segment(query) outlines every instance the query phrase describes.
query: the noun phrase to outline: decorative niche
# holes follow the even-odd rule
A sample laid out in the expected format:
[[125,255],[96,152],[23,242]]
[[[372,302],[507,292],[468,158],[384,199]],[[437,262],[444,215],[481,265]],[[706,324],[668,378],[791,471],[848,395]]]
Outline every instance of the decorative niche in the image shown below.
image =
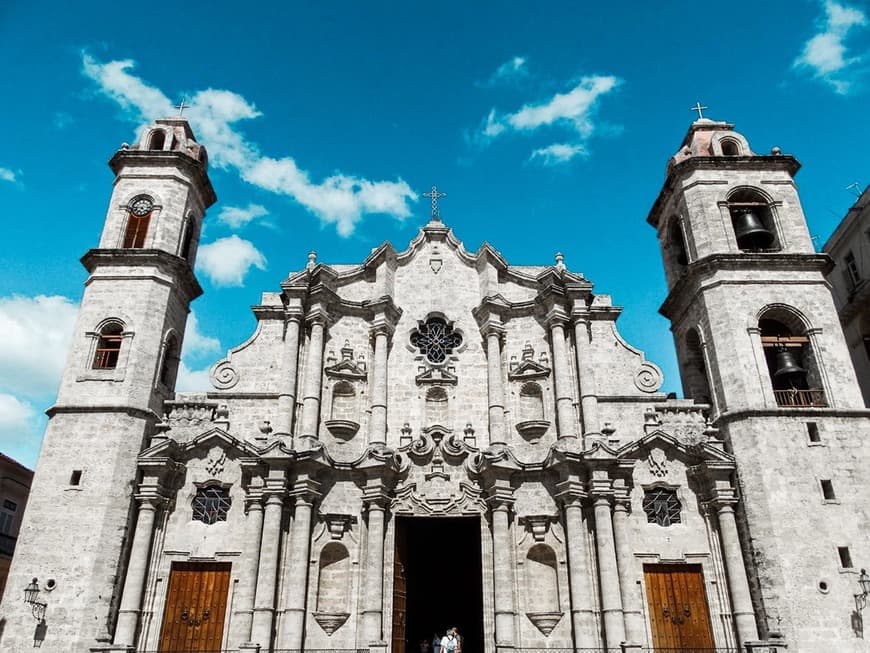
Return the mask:
[[324,372],[328,379],[329,393],[329,419],[325,420],[324,425],[331,434],[340,441],[347,441],[354,437],[360,428],[359,418],[361,411],[361,398],[364,393],[367,380],[367,369],[364,355],[360,354],[358,358],[354,359],[354,350],[347,339],[340,351],[341,359],[336,358],[334,351],[328,353]]
[[517,361],[515,356],[511,358],[508,378],[510,382],[519,388],[519,404],[518,409],[519,421],[514,425],[522,437],[533,444],[537,443],[550,427],[552,423],[546,419],[544,397],[544,390],[541,384],[549,378],[550,374],[549,360],[546,352],[542,352],[536,362],[532,345],[527,342],[522,352],[521,360]]

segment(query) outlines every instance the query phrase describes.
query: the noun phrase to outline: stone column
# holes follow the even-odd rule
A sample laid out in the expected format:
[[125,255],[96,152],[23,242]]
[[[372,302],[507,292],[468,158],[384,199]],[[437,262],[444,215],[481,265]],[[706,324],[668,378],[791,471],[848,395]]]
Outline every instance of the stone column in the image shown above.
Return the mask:
[[278,563],[280,544],[283,501],[279,494],[271,493],[267,497],[264,513],[263,527],[251,634],[251,641],[266,649],[271,646],[272,636]]
[[596,630],[592,600],[592,590],[588,565],[587,539],[583,521],[582,501],[586,496],[579,481],[567,481],[560,484],[559,493],[563,508],[568,556],[569,589],[571,602],[571,616],[574,635],[574,645],[576,649],[591,649],[597,646]]
[[281,372],[282,376],[278,399],[278,423],[275,435],[291,436],[292,432],[294,412],[295,412],[297,372],[301,315],[298,311],[290,312],[288,311],[284,339]]
[[372,329],[372,334],[374,341],[374,354],[371,395],[371,411],[369,425],[369,445],[386,444],[387,416],[388,353],[390,330],[384,323],[375,325]]
[[576,437],[576,430],[569,365],[569,357],[566,344],[564,326],[566,319],[560,313],[551,313],[548,319],[552,344],[552,354],[554,374],[554,384],[558,433],[559,439],[570,437]]
[[302,412],[299,427],[297,431],[297,437],[308,438],[316,440],[318,436],[319,413],[322,387],[322,373],[326,318],[325,312],[319,310],[311,313],[308,317],[311,328],[303,384]]
[[154,498],[138,498],[139,502],[137,518],[131,552],[122,595],[113,644],[121,646],[134,646],[138,624],[143,592],[148,566],[156,511],[161,501]]
[[574,323],[575,348],[582,416],[583,434],[600,433],[600,428],[598,413],[598,398],[593,363],[590,358],[589,324],[586,319],[579,318]]
[[625,639],[625,632],[619,578],[611,517],[611,502],[609,497],[600,495],[594,498],[595,533],[598,558],[601,603],[605,632],[606,646],[612,648],[617,648]]
[[733,506],[730,502],[718,505],[718,513],[719,531],[726,568],[734,618],[738,641],[741,647],[747,642],[758,639],[757,627],[740,543],[735,519]]
[[635,579],[635,563],[630,539],[628,519],[629,511],[629,502],[627,497],[619,497],[615,503],[613,513],[613,532],[624,618],[626,641],[632,644],[642,644],[645,640],[645,625],[642,608],[640,591]]
[[302,650],[307,596],[312,515],[314,502],[319,493],[316,489],[320,486],[312,480],[306,478],[296,482],[293,492],[295,496],[295,509],[288,547],[289,562],[284,571],[284,611],[281,630],[277,645],[281,649]]
[[247,517],[245,523],[245,539],[244,550],[246,557],[243,561],[244,571],[240,574],[242,579],[239,590],[236,595],[237,607],[235,611],[235,625],[236,639],[241,642],[250,642],[253,619],[254,598],[256,590],[264,512],[260,496],[254,496],[247,499]]
[[515,631],[516,611],[514,601],[514,569],[511,553],[512,545],[509,526],[510,511],[513,504],[513,496],[509,488],[500,487],[487,499],[491,509],[493,541],[494,612],[495,616],[495,635],[497,651],[515,648]]
[[364,642],[371,644],[383,642],[383,595],[384,573],[384,538],[386,514],[388,499],[385,488],[377,484],[366,488],[363,499],[368,515],[368,523],[363,624]]
[[501,352],[501,341],[504,331],[503,327],[499,324],[489,323],[482,330],[486,340],[488,375],[488,405],[490,445],[499,444],[507,444],[506,435],[504,407],[503,371]]

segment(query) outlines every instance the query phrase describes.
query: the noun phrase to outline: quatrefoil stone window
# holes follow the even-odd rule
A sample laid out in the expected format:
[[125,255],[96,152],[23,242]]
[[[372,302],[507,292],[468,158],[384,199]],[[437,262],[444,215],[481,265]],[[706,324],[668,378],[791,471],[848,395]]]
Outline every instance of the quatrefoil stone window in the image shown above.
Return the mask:
[[664,488],[654,488],[646,491],[643,498],[642,507],[648,519],[648,523],[653,523],[665,527],[681,523],[681,504],[675,490]]
[[412,346],[418,349],[430,363],[437,364],[444,362],[462,343],[462,336],[454,330],[452,325],[447,323],[443,318],[431,317],[417,327],[411,335],[410,341]]
[[215,486],[206,487],[198,489],[193,501],[193,519],[197,520],[209,525],[221,521],[226,521],[228,512],[231,505],[231,500],[228,490],[224,488]]

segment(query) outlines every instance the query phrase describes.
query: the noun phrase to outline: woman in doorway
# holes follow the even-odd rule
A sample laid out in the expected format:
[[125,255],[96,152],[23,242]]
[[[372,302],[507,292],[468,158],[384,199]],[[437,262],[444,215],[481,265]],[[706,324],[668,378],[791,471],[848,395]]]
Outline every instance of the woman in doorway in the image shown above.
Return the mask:
[[447,631],[446,635],[441,640],[441,646],[440,653],[460,653],[461,649],[460,639],[458,635],[456,627],[450,627]]

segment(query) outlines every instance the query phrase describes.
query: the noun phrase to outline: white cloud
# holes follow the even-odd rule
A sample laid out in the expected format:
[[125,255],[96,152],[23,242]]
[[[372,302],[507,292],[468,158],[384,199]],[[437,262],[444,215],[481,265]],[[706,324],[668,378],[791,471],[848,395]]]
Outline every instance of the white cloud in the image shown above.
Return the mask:
[[[354,176],[338,173],[318,183],[311,180],[308,173],[300,169],[292,157],[268,158],[237,129],[236,123],[263,115],[242,96],[228,90],[206,89],[192,95],[190,119],[202,142],[208,147],[211,163],[218,168],[236,172],[247,182],[275,193],[291,197],[324,222],[335,225],[342,236],[350,235],[365,214],[386,214],[401,220],[410,215],[409,203],[418,198],[405,181],[372,181]],[[164,93],[132,74],[133,60],[124,60],[102,63],[87,54],[83,54],[83,73],[97,84],[100,91],[119,105],[137,122],[144,123],[174,113],[172,103]]]
[[13,184],[16,180],[16,173],[11,170],[6,168],[0,167],[0,180],[4,181],[13,182]]
[[38,452],[45,420],[31,403],[22,401],[11,394],[0,393],[0,451],[28,467],[34,468]]
[[195,312],[192,310],[188,316],[184,339],[182,356],[207,354],[213,352],[220,351],[221,347],[219,339],[206,335],[200,331],[198,318]]
[[232,235],[201,246],[198,251],[196,267],[209,277],[215,286],[242,286],[246,275],[252,266],[261,270],[265,270],[266,260],[262,253],[249,241]]
[[214,390],[210,381],[209,368],[192,370],[183,360],[179,367],[176,385],[176,392],[202,392]]
[[233,229],[239,229],[259,218],[267,216],[268,212],[266,208],[258,204],[251,203],[246,207],[242,207],[226,206],[222,208],[218,216],[218,220]]
[[862,59],[857,56],[848,56],[845,42],[851,30],[868,26],[868,19],[865,13],[859,9],[828,0],[824,4],[825,14],[823,19],[819,21],[819,32],[806,42],[802,52],[795,60],[793,64],[795,68],[810,70],[814,77],[827,83],[839,94],[848,94],[854,80],[847,79],[850,69]]
[[[615,76],[591,75],[582,78],[575,86],[565,93],[558,93],[542,101],[526,104],[514,112],[500,115],[494,108],[483,121],[478,133],[471,139],[475,144],[486,145],[496,138],[510,132],[531,133],[544,127],[559,127],[571,133],[578,142],[541,148],[532,152],[531,159],[545,157],[548,161],[561,156],[564,161],[586,152],[583,142],[592,137],[596,129],[593,118],[601,98],[615,89],[623,82]],[[572,155],[565,159],[570,150]]]
[[0,392],[11,392],[18,396],[43,397],[55,393],[66,360],[79,307],[70,300],[61,296],[44,296],[28,297],[14,295],[0,298],[0,332],[3,336],[0,340]]
[[501,64],[482,86],[494,86],[499,84],[513,82],[529,76],[527,64],[527,58],[523,56],[514,56]]
[[544,165],[551,166],[566,163],[578,156],[587,156],[587,151],[583,146],[578,144],[558,143],[534,150],[530,156],[530,161],[537,161]]

